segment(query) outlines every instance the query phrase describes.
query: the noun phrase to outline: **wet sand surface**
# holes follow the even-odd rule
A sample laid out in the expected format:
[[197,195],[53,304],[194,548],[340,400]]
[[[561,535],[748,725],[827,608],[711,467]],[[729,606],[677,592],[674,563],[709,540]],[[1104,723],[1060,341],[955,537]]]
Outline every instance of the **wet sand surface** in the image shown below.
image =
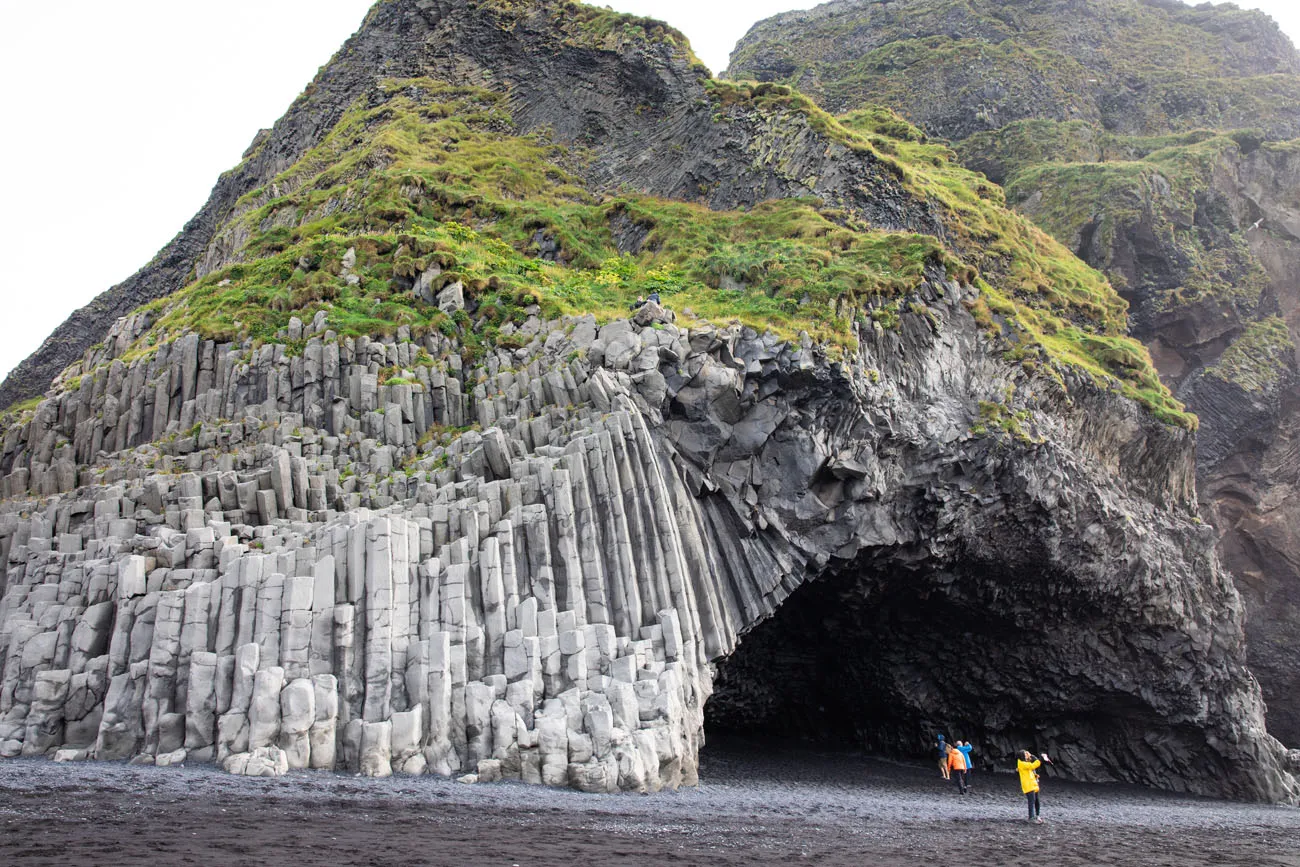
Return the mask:
[[1044,825],[1029,825],[1014,774],[975,774],[973,792],[962,798],[939,779],[937,771],[852,755],[808,750],[756,751],[734,743],[705,751],[700,788],[650,796],[596,796],[510,784],[469,786],[432,778],[374,780],[342,775],[296,774],[276,781],[234,778],[208,767],[164,769],[22,760],[0,762],[0,865],[256,865],[281,864],[390,865],[528,865],[532,867],[651,864],[710,865],[816,864],[821,865],[1235,865],[1300,867],[1300,809],[1176,797],[1128,787],[1073,784],[1045,776],[1043,790]]

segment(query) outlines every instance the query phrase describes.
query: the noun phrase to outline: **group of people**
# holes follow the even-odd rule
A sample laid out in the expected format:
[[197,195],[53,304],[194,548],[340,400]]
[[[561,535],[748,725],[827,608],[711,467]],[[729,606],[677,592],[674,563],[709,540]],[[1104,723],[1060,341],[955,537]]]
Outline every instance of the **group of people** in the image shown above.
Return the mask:
[[[965,796],[970,790],[968,776],[972,768],[971,758],[972,744],[958,740],[954,743],[947,742],[943,733],[937,736],[937,750],[939,769],[944,781],[954,781],[958,792]],[[1038,770],[1044,764],[1053,764],[1046,752],[1036,756],[1027,750],[1022,750],[1017,758],[1017,767],[1022,793],[1026,796],[1029,822],[1043,823],[1040,813],[1040,790]]]
[[969,792],[968,774],[972,768],[970,756],[973,748],[969,743],[958,740],[954,743],[947,743],[943,734],[939,734],[937,739],[940,773],[945,780],[951,780],[955,782],[959,793],[965,795]]

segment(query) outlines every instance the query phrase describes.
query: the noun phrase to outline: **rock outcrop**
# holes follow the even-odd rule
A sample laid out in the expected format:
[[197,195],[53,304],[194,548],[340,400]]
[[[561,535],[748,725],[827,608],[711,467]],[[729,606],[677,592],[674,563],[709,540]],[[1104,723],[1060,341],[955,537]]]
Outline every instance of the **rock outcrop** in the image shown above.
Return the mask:
[[[221,178],[203,209],[149,265],[74,314],[0,385],[0,408],[41,395],[55,376],[103,338],[109,324],[149,301],[163,298],[230,260],[242,244],[218,232],[242,212],[241,197],[271,190],[275,178],[323,141],[349,107],[373,92],[381,82],[429,75],[443,81],[508,90],[516,128],[522,133],[542,130],[592,152],[585,174],[598,189],[627,187],[726,208],[751,205],[768,199],[815,195],[833,207],[853,206],[876,225],[938,233],[938,220],[926,204],[898,196],[866,161],[843,162],[824,150],[805,120],[780,131],[741,119],[731,123],[714,122],[717,109],[704,88],[708,72],[681,49],[686,39],[658,22],[643,21],[656,39],[630,39],[606,29],[617,15],[577,4],[557,21],[556,3],[467,3],[461,0],[377,3],[362,26],[271,130],[259,133],[242,162]],[[773,169],[772,160],[799,167],[798,174]]]
[[[377,386],[373,367],[447,350],[446,338],[375,342],[312,336],[300,358],[267,344],[246,364],[240,348],[188,340],[148,362],[103,367],[5,438],[6,503],[0,538],[10,566],[3,601],[0,749],[7,755],[75,754],[103,759],[216,760],[233,772],[268,776],[290,768],[345,768],[373,775],[464,772],[610,792],[694,783],[712,662],[729,658],[719,713],[771,724],[750,695],[779,691],[764,654],[834,648],[837,663],[800,670],[788,697],[811,729],[843,730],[893,752],[919,748],[929,724],[959,725],[992,753],[1049,741],[1070,774],[1269,800],[1295,796],[1280,746],[1264,733],[1259,695],[1242,663],[1239,598],[1213,555],[1213,535],[1186,511],[1192,491],[1190,439],[1144,418],[1136,407],[1079,383],[1071,405],[1046,386],[1022,399],[1023,434],[980,429],[980,400],[1001,396],[1020,370],[988,355],[956,283],[918,286],[941,316],[907,315],[896,332],[867,326],[858,355],[840,365],[748,330],[547,322],[525,349],[495,354],[477,368],[419,367],[418,386]],[[92,409],[119,394],[129,407],[146,368],[179,390],[144,390],[191,431],[161,444],[131,430],[130,411],[109,427]],[[395,473],[430,429],[480,425]],[[116,436],[115,455],[81,460],[90,445]],[[838,695],[838,705],[802,701],[806,689]],[[305,424],[322,402],[333,408],[321,429]]]
[[893,106],[929,134],[956,140],[1028,119],[1084,121],[1124,135],[1151,135],[1199,129],[1261,128],[1281,138],[1300,135],[1300,55],[1268,15],[1229,4],[1190,6],[1176,0],[833,0],[809,10],[784,13],[756,24],[735,48],[727,74],[730,78],[791,82],[836,114],[873,104]]
[[1300,551],[1291,529],[1300,517],[1296,500],[1300,476],[1290,448],[1300,419],[1296,414],[1296,349],[1300,304],[1295,288],[1300,264],[1300,244],[1295,217],[1298,162],[1294,143],[1262,143],[1244,134],[1166,151],[1160,160],[1098,165],[1090,174],[1110,204],[1063,207],[1053,181],[1070,172],[1050,165],[1021,173],[1009,181],[1009,198],[1096,266],[1108,272],[1132,302],[1132,332],[1148,345],[1163,378],[1199,418],[1198,477],[1207,516],[1222,532],[1221,554],[1247,599],[1249,660],[1266,693],[1271,730],[1289,743],[1300,742],[1300,601]]
[[[0,459],[0,754],[146,762],[215,761],[231,773],[270,777],[305,769],[537,782],[605,793],[692,785],[705,724],[845,735],[896,755],[923,751],[936,725],[960,728],[989,756],[1047,742],[1069,775],[1249,799],[1296,801],[1300,790],[1282,746],[1265,731],[1260,693],[1244,662],[1241,602],[1196,514],[1192,434],[1139,346],[1118,332],[1124,305],[1103,280],[999,203],[991,188],[933,153],[905,165],[908,141],[861,137],[783,87],[741,88],[708,80],[670,29],[576,4],[398,0],[377,5],[362,31],[261,147],[218,191],[220,223],[195,235],[194,275],[115,323],[56,377],[44,400],[3,417]],[[653,293],[629,321],[611,313]]]
[[1291,445],[1295,437],[1297,304],[1296,145],[1283,139],[1297,135],[1297,62],[1294,47],[1263,14],[1224,6],[1109,0],[958,4],[915,0],[902,3],[838,2],[762,22],[737,48],[730,74],[797,82],[838,112],[884,102],[934,135],[949,137],[963,162],[1006,187],[1008,201],[1109,277],[1130,304],[1130,332],[1148,346],[1162,378],[1199,419],[1198,478],[1205,515],[1221,532],[1220,552],[1246,598],[1249,661],[1266,694],[1270,730],[1289,743],[1300,743],[1300,554],[1294,535],[1297,471]]

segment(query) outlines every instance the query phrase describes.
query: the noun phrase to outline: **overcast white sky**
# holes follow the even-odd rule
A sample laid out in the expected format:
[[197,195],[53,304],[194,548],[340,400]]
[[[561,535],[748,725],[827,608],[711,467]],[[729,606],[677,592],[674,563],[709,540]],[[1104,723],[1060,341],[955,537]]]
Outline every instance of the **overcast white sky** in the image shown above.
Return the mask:
[[[40,3],[0,0],[0,80],[5,83],[3,123],[0,137],[0,379],[29,354],[70,312],[144,265],[202,205],[220,173],[236,164],[257,130],[271,125],[361,21],[372,0],[115,0],[66,0]],[[778,12],[815,5],[807,0],[619,0],[608,4],[617,10],[662,18],[687,34],[699,56],[717,73],[725,68],[730,50],[754,22]],[[1294,0],[1244,0],[1240,6],[1265,9],[1296,39],[1300,34],[1300,5]]]

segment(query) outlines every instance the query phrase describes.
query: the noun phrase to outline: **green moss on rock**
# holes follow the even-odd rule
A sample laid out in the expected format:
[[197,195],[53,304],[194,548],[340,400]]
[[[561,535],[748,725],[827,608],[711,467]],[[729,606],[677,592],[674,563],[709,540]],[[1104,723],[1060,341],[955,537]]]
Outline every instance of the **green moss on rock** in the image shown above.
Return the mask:
[[[339,336],[438,331],[456,335],[470,354],[489,344],[510,345],[507,323],[522,323],[535,305],[546,316],[594,313],[601,322],[624,315],[635,298],[657,292],[676,309],[713,321],[735,321],[791,339],[805,331],[824,347],[850,349],[855,341],[854,321],[869,305],[913,291],[935,271],[994,295],[1003,326],[1041,349],[1043,363],[1077,366],[1157,408],[1166,420],[1190,426],[1147,364],[1115,363],[1113,344],[1141,361],[1145,351],[1123,335],[1127,308],[1103,278],[1022,217],[1007,209],[1000,188],[957,164],[955,154],[891,113],[874,109],[838,121],[792,89],[780,86],[712,82],[707,93],[718,111],[762,114],[772,122],[804,124],[844,150],[868,155],[889,167],[906,189],[944,214],[947,238],[871,229],[811,199],[785,199],[730,212],[641,194],[597,195],[580,181],[582,155],[539,134],[517,135],[503,96],[489,90],[417,79],[388,82],[345,114],[321,144],[259,191],[241,201],[239,214],[222,233],[236,260],[151,306],[155,324],[131,351],[140,354],[187,330],[218,341],[281,339],[291,317],[309,320],[321,310]],[[449,316],[428,300],[451,283],[459,283],[473,313]],[[620,252],[613,226],[635,225],[644,238],[634,255]],[[425,280],[424,301],[411,291],[416,280]]]
[[1222,354],[1217,363],[1206,371],[1206,375],[1237,385],[1247,392],[1256,393],[1272,390],[1286,376],[1294,370],[1296,348],[1284,320],[1275,316],[1253,322],[1241,336]]
[[1142,0],[898,0],[888,3],[836,1],[809,11],[780,15],[756,25],[733,52],[728,76],[794,84],[836,114],[876,102],[898,110],[929,133],[957,139],[1024,119],[1084,120],[1127,134],[1158,134],[1204,127],[1227,128],[1263,126],[1275,133],[1300,134],[1292,107],[1300,94],[1300,58],[1277,26],[1261,13],[1227,5],[1190,7]]

